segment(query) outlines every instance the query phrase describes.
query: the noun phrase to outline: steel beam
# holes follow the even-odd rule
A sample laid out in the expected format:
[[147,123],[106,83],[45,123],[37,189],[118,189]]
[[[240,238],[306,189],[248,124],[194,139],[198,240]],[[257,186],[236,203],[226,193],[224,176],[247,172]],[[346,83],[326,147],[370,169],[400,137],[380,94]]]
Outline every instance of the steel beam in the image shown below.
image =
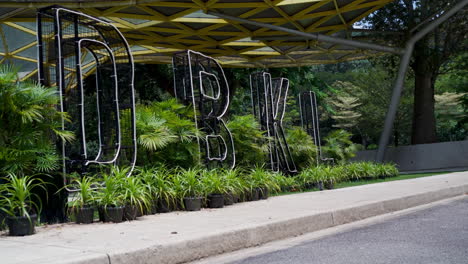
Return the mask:
[[357,48],[374,50],[382,52],[391,53],[400,55],[405,52],[401,48],[385,46],[371,43],[352,40],[335,37],[322,34],[318,33],[309,33],[274,25],[253,21],[212,11],[207,11],[207,15],[208,14],[229,20],[235,21],[260,27],[289,33],[295,35],[304,37],[306,39],[310,39],[319,41],[324,42],[331,43],[353,47]]

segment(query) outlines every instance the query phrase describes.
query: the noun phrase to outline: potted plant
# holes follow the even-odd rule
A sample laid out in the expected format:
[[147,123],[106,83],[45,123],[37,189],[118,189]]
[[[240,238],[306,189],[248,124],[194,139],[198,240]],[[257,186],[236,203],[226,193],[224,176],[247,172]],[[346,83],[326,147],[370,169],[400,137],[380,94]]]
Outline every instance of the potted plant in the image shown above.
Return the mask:
[[97,201],[100,218],[103,222],[110,222],[119,223],[123,221],[124,203],[123,196],[121,190],[121,179],[115,175],[111,174],[103,174],[103,179],[102,186],[97,194],[96,201]]
[[224,205],[224,195],[227,191],[227,188],[223,178],[217,170],[212,170],[203,172],[202,181],[207,194],[208,202],[208,208],[222,208]]
[[171,176],[166,170],[162,170],[155,173],[154,179],[155,197],[157,201],[157,213],[166,213],[171,211],[171,208],[174,203],[176,195],[175,191],[173,187],[173,182],[170,180]]
[[225,185],[226,183],[227,192],[224,196],[224,205],[231,205],[239,201],[240,197],[244,190],[244,187],[241,179],[239,176],[240,172],[236,169],[231,169],[229,170],[223,171],[224,175]]
[[72,188],[76,188],[76,192],[73,192],[72,197],[68,204],[71,212],[75,215],[76,223],[81,224],[79,223],[87,224],[92,223],[94,218],[94,204],[96,197],[96,184],[92,177],[85,176],[80,179],[76,179],[72,181],[73,182],[66,187]]
[[247,201],[255,201],[259,200],[259,189],[258,182],[251,176],[253,176],[251,173],[247,173],[243,175],[243,179],[245,188],[245,197]]
[[325,178],[323,172],[323,168],[326,168],[323,166],[316,166],[318,167],[310,168],[309,170],[310,178],[312,182],[314,182],[318,189],[321,191],[324,189],[324,184]]
[[199,177],[200,170],[194,169],[182,170],[182,171],[178,173],[178,177],[179,177],[182,184],[182,192],[181,196],[183,199],[183,203],[185,210],[190,211],[199,211],[201,208],[202,201],[204,194],[204,187]]
[[123,215],[123,219],[131,221],[136,219],[138,212],[143,212],[149,206],[150,202],[150,197],[149,192],[146,185],[141,181],[141,179],[134,176],[130,176],[121,178],[121,188],[122,198],[125,205]]
[[35,232],[34,228],[37,220],[37,215],[41,210],[41,205],[40,198],[32,190],[36,188],[41,188],[46,191],[45,182],[41,179],[26,175],[21,177],[9,172],[7,176],[2,178],[3,183],[0,186],[0,209],[8,215],[6,218],[7,225],[9,229],[9,235],[14,236],[20,236],[31,235]]
[[296,181],[297,181],[299,185],[301,185],[303,189],[308,190],[312,189],[314,187],[314,183],[311,176],[312,176],[311,169],[309,168],[307,168],[302,171],[296,176]]
[[337,181],[338,181],[342,174],[342,167],[338,166],[336,167],[326,166],[322,168],[323,182],[325,189],[334,189],[334,186]]

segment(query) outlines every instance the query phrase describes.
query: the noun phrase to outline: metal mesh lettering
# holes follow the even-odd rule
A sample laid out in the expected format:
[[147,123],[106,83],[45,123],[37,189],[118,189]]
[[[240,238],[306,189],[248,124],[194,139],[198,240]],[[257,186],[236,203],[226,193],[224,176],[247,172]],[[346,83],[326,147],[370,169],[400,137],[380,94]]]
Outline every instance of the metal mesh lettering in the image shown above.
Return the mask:
[[301,120],[301,124],[303,128],[312,138],[317,149],[317,156],[316,161],[318,165],[320,161],[333,164],[334,160],[331,158],[323,158],[322,154],[321,145],[319,123],[319,118],[317,101],[315,93],[311,91],[307,91],[309,92],[304,92],[299,95],[299,100]]
[[193,105],[195,122],[198,129],[205,133],[204,139],[198,139],[198,142],[201,158],[207,167],[219,167],[226,166],[232,168],[235,166],[235,152],[233,138],[223,119],[229,106],[229,87],[223,70],[219,63],[212,58],[204,55],[200,53],[189,50],[181,53],[176,53],[173,57],[174,83],[175,95],[181,103],[188,105]]
[[[133,86],[134,74],[133,60],[128,43],[116,27],[103,20],[77,12],[58,7],[50,7],[38,11],[37,16],[39,82],[46,86],[57,86],[60,96],[60,110],[68,113],[70,121],[62,119],[62,129],[74,132],[76,139],[69,143],[61,143],[59,147],[63,158],[63,172],[65,180],[69,174],[76,172],[82,175],[101,164],[111,164],[134,167],[136,158],[135,98]],[[94,73],[95,83],[85,82],[85,79]]]
[[268,139],[269,149],[269,156],[270,168],[274,171],[282,171],[288,173],[293,173],[297,172],[295,164],[291,155],[289,147],[286,140],[282,123],[286,106],[286,102],[289,86],[289,80],[285,78],[276,78],[272,79],[270,74],[266,72],[259,72],[250,75],[250,79],[253,113],[261,125],[262,130],[266,131]]

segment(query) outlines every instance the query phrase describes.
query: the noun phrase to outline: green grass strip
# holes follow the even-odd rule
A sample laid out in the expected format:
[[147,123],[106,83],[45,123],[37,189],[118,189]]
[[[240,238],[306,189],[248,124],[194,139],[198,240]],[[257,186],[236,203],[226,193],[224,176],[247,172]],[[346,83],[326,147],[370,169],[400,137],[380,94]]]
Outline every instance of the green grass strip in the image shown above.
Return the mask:
[[[376,183],[396,181],[403,180],[419,178],[438,175],[443,174],[452,173],[450,172],[431,172],[427,173],[404,174],[403,174],[396,177],[391,177],[383,179],[362,180],[358,181],[348,181],[344,182],[336,183],[334,187],[336,189],[351,187],[364,185]],[[315,188],[314,189],[292,192],[279,192],[281,193],[272,194],[272,196],[277,196],[288,195],[292,194],[303,193],[319,191],[319,190]]]

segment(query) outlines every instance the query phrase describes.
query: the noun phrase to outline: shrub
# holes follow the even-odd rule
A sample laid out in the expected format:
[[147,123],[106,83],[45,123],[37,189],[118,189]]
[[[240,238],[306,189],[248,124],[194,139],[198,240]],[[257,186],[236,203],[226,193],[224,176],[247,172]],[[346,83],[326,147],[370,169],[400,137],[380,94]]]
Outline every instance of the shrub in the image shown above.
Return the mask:
[[255,119],[253,115],[247,115],[243,116],[234,116],[226,124],[232,135],[236,152],[236,161],[238,166],[245,167],[260,166],[264,161],[267,151],[268,151],[265,138],[264,133],[260,128],[260,124]]
[[193,108],[177,103],[175,99],[172,99],[160,102],[154,102],[148,105],[137,105],[136,110],[136,128],[137,126],[138,144],[146,151],[140,151],[138,160],[139,164],[152,165],[164,164],[165,166],[189,168],[197,165],[199,158],[199,152],[197,138],[202,138],[202,134],[193,121]]
[[62,118],[66,121],[69,119],[66,113],[59,112],[55,106],[59,103],[59,98],[57,95],[56,88],[46,88],[36,83],[17,81],[18,69],[8,65],[0,65],[0,170],[9,172],[31,174],[39,172],[49,172],[59,168],[59,158],[55,149],[55,143],[54,136],[66,141],[71,141],[74,137],[70,131],[61,131],[61,122]]
[[324,139],[325,145],[321,148],[324,152],[326,157],[334,159],[336,163],[342,163],[346,162],[350,158],[354,157],[359,148],[360,145],[354,144],[350,139],[352,134],[344,130],[335,130],[327,135]]
[[293,160],[295,164],[298,169],[303,169],[316,164],[317,152],[317,148],[314,144],[312,139],[303,129],[299,127],[295,127],[295,128],[288,130],[286,134],[286,138],[290,149]]

